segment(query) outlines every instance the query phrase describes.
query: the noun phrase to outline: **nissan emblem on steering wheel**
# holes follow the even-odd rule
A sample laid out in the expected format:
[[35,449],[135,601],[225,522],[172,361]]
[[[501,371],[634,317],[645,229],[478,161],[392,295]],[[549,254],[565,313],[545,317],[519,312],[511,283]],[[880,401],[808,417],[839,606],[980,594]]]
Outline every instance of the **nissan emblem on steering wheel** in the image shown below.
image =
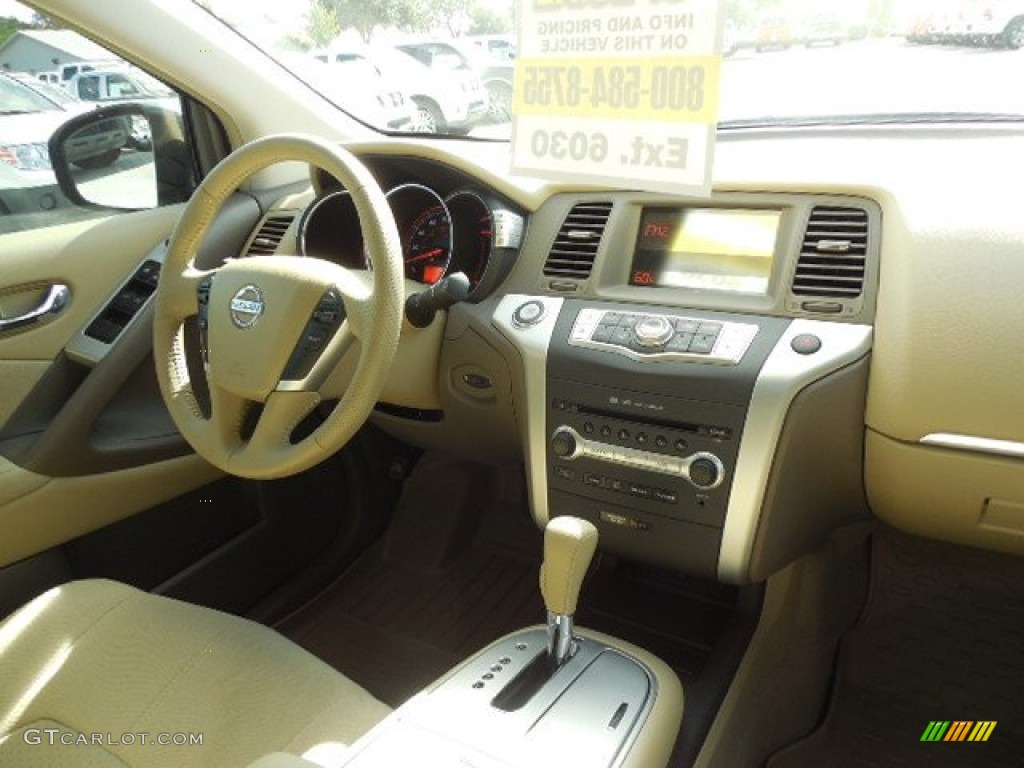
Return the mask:
[[232,322],[240,329],[246,329],[252,327],[264,312],[264,303],[261,291],[257,286],[251,284],[243,287],[234,295],[230,303],[230,314]]

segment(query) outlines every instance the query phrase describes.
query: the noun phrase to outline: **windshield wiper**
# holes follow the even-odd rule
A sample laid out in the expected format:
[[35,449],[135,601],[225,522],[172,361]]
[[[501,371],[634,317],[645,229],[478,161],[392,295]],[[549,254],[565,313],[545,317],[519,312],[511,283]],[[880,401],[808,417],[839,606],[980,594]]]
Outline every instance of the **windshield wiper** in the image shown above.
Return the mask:
[[34,112],[31,110],[23,110],[13,109],[11,110],[0,110],[0,115],[6,116],[13,115],[30,114]]
[[1024,115],[1009,113],[941,112],[911,112],[909,113],[887,113],[823,116],[811,116],[772,118],[757,118],[723,121],[718,124],[719,130],[773,128],[886,125],[911,124],[971,123],[975,124],[998,123],[1024,123]]

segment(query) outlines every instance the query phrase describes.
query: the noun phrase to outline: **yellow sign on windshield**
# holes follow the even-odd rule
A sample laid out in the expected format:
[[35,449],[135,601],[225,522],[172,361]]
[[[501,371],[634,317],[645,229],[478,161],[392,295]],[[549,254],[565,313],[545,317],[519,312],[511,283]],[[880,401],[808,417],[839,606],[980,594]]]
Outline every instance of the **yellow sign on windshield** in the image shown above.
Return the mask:
[[710,195],[710,171],[717,115],[721,58],[719,52],[721,10],[719,0],[522,0],[519,9],[519,27],[513,105],[513,168],[541,176],[583,182],[625,185],[644,190]]

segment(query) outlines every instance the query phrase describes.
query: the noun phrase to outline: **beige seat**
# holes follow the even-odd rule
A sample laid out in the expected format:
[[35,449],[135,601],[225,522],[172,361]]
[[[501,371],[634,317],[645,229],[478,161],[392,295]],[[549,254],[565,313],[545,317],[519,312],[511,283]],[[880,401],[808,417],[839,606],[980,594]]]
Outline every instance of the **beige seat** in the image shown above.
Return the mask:
[[[327,665],[268,628],[243,619],[100,579],[66,583],[40,596],[0,624],[0,767],[57,766],[104,768],[131,766],[216,767],[244,766],[269,752],[334,756],[388,714],[390,709]],[[182,739],[176,734],[201,734],[202,745],[154,743]]]

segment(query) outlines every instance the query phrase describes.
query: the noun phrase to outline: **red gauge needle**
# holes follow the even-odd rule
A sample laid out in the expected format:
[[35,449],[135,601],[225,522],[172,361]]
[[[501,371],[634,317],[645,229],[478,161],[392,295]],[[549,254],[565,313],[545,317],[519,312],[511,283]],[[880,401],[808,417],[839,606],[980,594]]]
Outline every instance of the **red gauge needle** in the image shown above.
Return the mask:
[[425,252],[416,257],[409,259],[407,259],[405,263],[409,264],[429,259],[443,253],[445,249],[437,248]]

